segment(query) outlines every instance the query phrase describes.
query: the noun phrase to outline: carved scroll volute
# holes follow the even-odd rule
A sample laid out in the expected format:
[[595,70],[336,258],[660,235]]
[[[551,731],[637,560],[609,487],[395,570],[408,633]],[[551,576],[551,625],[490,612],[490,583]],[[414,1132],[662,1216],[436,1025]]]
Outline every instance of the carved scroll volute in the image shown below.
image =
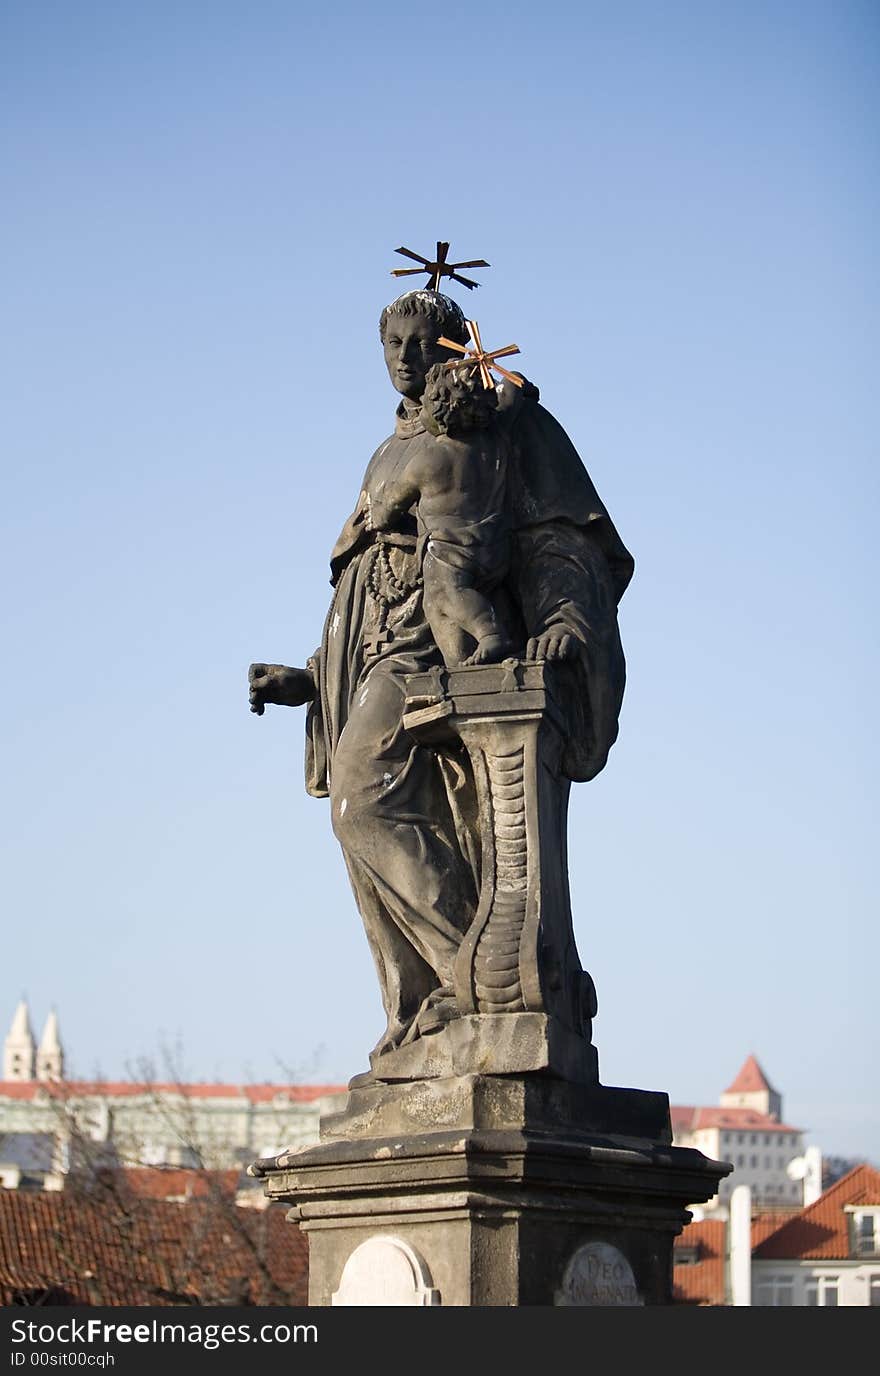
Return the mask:
[[529,895],[529,852],[526,820],[524,747],[497,739],[496,722],[454,720],[454,726],[469,749],[477,791],[482,841],[481,890],[476,915],[461,944],[454,971],[457,1003],[463,1013],[500,1013],[524,1011],[527,1007],[521,976],[523,938]]
[[582,1026],[577,1009],[569,1005],[566,973],[573,951],[565,858],[565,830],[568,784],[560,775],[561,738],[555,729],[546,725],[542,713],[523,713],[499,719],[469,720],[457,714],[451,722],[470,752],[477,790],[482,834],[482,885],[477,913],[460,949],[455,968],[456,996],[462,1011],[490,1014],[524,1011],[552,1012],[576,1031]]
[[566,726],[564,713],[551,689],[559,687],[552,667],[508,661],[503,664],[450,670],[441,683],[427,674],[411,677],[404,725],[427,743],[457,737],[466,745],[472,764],[481,831],[481,889],[476,914],[460,946],[454,969],[456,1000],[461,1014],[549,1013],[575,1032],[584,1033],[593,1009],[592,981],[580,966],[572,931],[567,864],[567,808],[570,785],[560,769]]

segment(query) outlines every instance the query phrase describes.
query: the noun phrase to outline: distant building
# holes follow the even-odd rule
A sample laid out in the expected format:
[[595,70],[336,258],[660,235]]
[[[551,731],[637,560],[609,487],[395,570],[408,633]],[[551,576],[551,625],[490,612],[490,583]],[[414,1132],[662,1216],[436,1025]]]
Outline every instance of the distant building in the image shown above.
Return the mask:
[[752,1249],[752,1302],[754,1306],[880,1307],[880,1172],[863,1163],[848,1173],[822,1194],[819,1199],[779,1227]]
[[750,1055],[729,1087],[721,1094],[718,1106],[702,1107],[673,1105],[671,1109],[673,1140],[676,1145],[695,1147],[711,1158],[733,1162],[734,1173],[721,1182],[718,1195],[701,1209],[702,1216],[709,1216],[715,1210],[726,1211],[732,1190],[738,1185],[748,1183],[756,1204],[766,1209],[781,1207],[798,1208],[805,1202],[803,1177],[792,1178],[793,1163],[804,1159],[803,1130],[785,1123],[782,1118],[782,1096],[770,1084],[755,1057]]
[[36,1190],[58,1189],[63,1187],[63,1177],[58,1170],[57,1139],[55,1133],[27,1132],[0,1132],[0,1188],[7,1189]]
[[[345,1087],[336,1085],[298,1085],[71,1081],[64,1079],[64,1054],[56,1012],[50,1013],[38,1046],[34,1040],[26,1001],[17,1006],[3,1049],[4,1080],[0,1083],[0,1180],[5,1188],[56,1188],[71,1171],[105,1169],[120,1166],[171,1166],[220,1170],[240,1169],[254,1159],[317,1141],[319,1119]],[[41,1172],[17,1161],[25,1137],[51,1142],[51,1167]]]
[[36,1045],[31,1027],[27,1003],[21,999],[15,1011],[10,1029],[4,1041],[3,1054],[3,1080],[11,1082],[30,1081],[34,1076]]
[[673,1242],[673,1303],[719,1307],[729,1303],[727,1279],[727,1222],[723,1219],[703,1219],[691,1222]]
[[795,1211],[746,1215],[747,1232],[743,1239],[752,1259],[745,1280],[745,1294],[734,1296],[731,1258],[737,1244],[737,1219],[713,1218],[692,1222],[674,1242],[674,1303],[719,1306],[735,1303],[761,1307],[880,1307],[880,1172],[866,1164],[859,1164],[806,1207]]
[[64,1054],[60,1039],[57,1015],[54,1009],[49,1013],[36,1054],[36,1077],[38,1081],[62,1081],[64,1077]]
[[54,1009],[49,1013],[38,1047],[32,1032],[28,1006],[26,1000],[21,1000],[15,1011],[10,1029],[4,1041],[3,1054],[3,1080],[7,1082],[27,1082],[36,1079],[41,1081],[62,1080],[64,1072],[64,1057],[59,1035],[57,1016]]

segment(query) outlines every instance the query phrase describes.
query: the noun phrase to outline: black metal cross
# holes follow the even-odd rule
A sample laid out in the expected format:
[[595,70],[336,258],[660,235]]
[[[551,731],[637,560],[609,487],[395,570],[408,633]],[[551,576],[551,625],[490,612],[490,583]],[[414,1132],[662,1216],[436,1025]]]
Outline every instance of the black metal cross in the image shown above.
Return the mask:
[[395,251],[400,254],[420,263],[421,267],[409,269],[391,269],[391,276],[400,277],[428,272],[427,288],[439,292],[441,279],[446,276],[472,290],[480,285],[477,281],[460,275],[457,269],[491,266],[484,260],[472,260],[448,264],[447,257],[450,246],[449,242],[437,241],[436,248],[436,259],[432,261],[404,247],[399,247]]

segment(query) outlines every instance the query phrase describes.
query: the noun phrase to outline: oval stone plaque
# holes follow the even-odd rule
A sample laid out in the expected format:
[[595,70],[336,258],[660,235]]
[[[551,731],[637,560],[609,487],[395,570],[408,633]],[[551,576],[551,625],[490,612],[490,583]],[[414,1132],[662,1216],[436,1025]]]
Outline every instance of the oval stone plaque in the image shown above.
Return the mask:
[[622,1252],[610,1244],[602,1242],[592,1242],[579,1247],[569,1260],[564,1273],[562,1285],[556,1296],[556,1306],[614,1306],[633,1307],[643,1305],[630,1264]]
[[338,1290],[332,1295],[331,1304],[335,1306],[436,1306],[440,1304],[439,1292],[433,1287],[431,1275],[422,1257],[407,1243],[392,1236],[376,1236],[360,1244],[349,1257],[344,1266]]

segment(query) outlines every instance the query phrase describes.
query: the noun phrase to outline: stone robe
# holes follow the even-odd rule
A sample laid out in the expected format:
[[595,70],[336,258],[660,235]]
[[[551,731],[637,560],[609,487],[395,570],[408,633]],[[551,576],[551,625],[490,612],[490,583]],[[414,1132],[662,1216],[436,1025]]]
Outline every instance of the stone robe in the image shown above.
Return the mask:
[[[330,797],[332,817],[379,976],[388,1025],[375,1050],[378,1054],[403,1044],[455,1014],[451,972],[458,946],[474,915],[479,887],[480,842],[472,775],[464,748],[420,746],[402,725],[407,676],[444,663],[424,612],[414,513],[385,519],[381,499],[424,434],[416,409],[404,401],[399,409],[395,433],[372,455],[354,512],[344,527],[331,557],[333,596],[320,649],[311,662],[319,690],[307,722],[306,786],[313,796]],[[571,780],[589,780],[601,770],[616,737],[626,669],[617,626],[617,606],[634,566],[563,427],[539,404],[536,389],[527,383],[520,391],[508,383],[500,387],[498,423],[506,427],[510,453],[508,494],[512,549],[509,575],[497,593],[506,622],[516,628],[520,645],[548,630],[572,634],[577,644],[569,715],[570,733],[562,767]]]

